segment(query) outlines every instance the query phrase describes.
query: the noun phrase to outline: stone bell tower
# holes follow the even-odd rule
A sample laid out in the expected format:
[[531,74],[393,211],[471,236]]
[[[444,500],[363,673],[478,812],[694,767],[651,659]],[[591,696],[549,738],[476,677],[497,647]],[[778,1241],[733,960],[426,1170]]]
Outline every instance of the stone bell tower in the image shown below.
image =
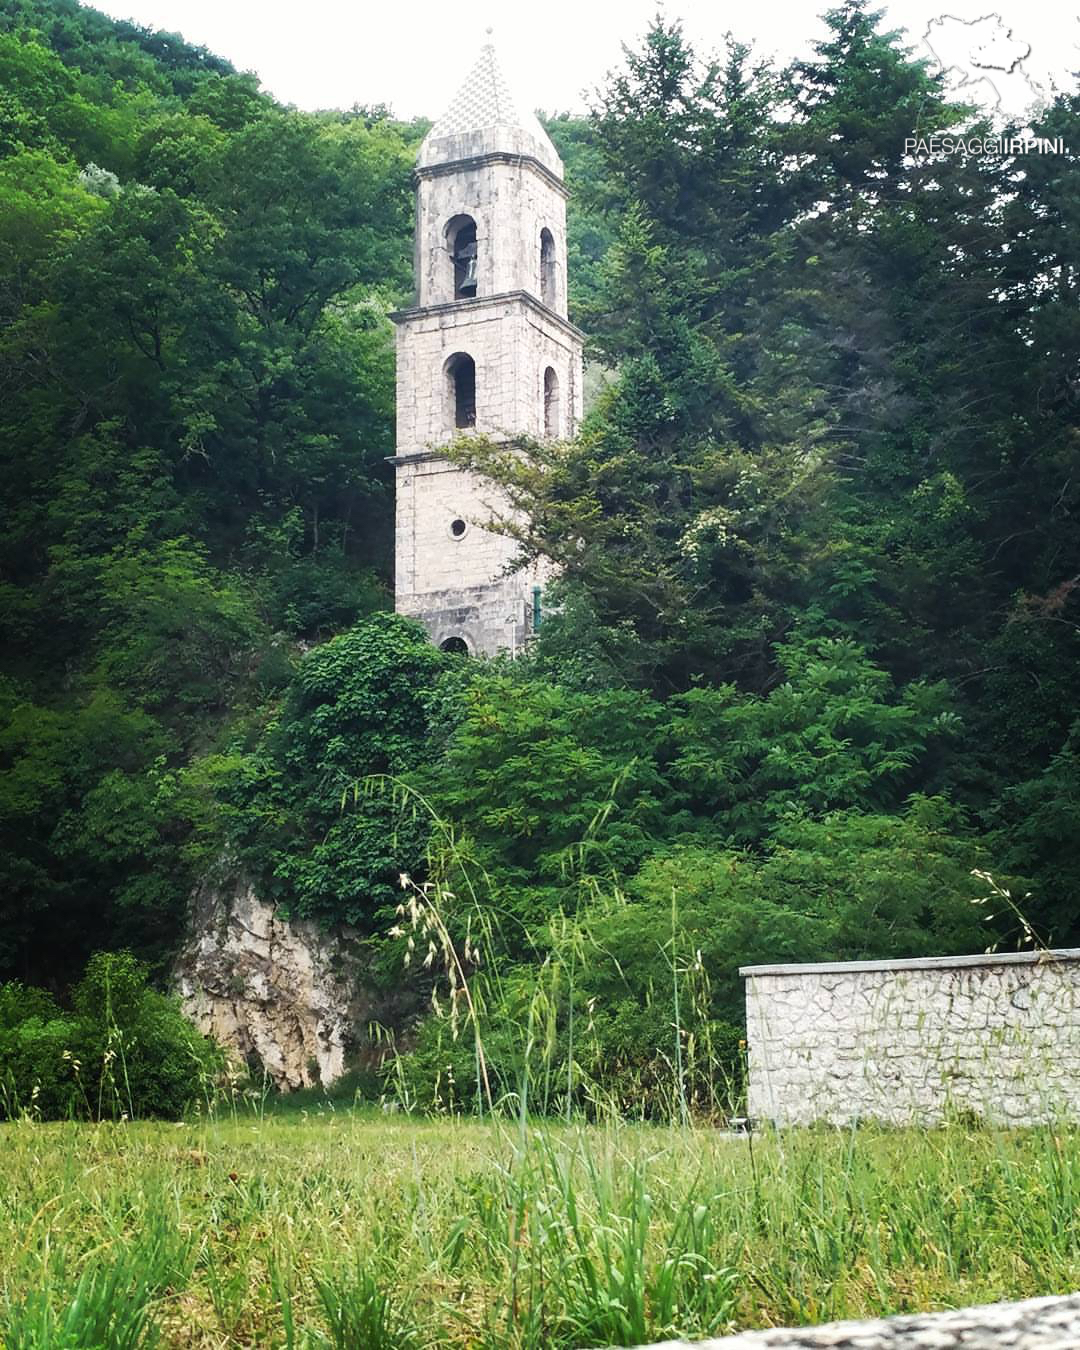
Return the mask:
[[475,654],[518,649],[532,635],[542,609],[543,565],[507,574],[516,552],[515,542],[483,527],[508,509],[498,488],[441,456],[439,447],[470,431],[512,444],[516,437],[568,439],[580,421],[582,396],[582,333],[567,320],[565,192],[561,159],[535,116],[517,110],[488,43],[446,114],[434,125],[421,146],[416,167],[415,306],[392,316],[397,326],[396,543],[396,610],[420,619],[438,646]]

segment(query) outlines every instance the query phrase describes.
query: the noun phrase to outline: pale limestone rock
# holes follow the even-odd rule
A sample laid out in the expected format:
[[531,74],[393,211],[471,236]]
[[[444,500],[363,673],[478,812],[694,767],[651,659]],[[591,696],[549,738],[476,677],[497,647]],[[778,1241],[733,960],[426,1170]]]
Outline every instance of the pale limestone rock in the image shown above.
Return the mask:
[[309,921],[283,919],[245,883],[224,890],[205,885],[193,898],[187,938],[175,965],[175,978],[185,1012],[205,1034],[210,1034],[244,1060],[257,1059],[277,1088],[284,1090],[334,1082],[345,1071],[347,1055],[373,1014],[359,941],[348,928],[327,932]]

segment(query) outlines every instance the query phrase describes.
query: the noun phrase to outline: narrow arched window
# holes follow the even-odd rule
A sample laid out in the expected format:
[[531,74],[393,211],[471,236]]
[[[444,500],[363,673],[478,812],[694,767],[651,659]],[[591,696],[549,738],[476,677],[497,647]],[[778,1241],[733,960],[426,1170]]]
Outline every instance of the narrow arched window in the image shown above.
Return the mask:
[[459,215],[452,218],[446,226],[447,249],[452,270],[453,294],[455,299],[475,297],[477,293],[478,259],[477,227],[474,219],[467,215]]
[[557,374],[553,367],[547,367],[544,373],[544,433],[547,438],[557,438],[560,434],[559,382]]
[[556,278],[555,241],[549,229],[543,228],[540,237],[540,294],[542,302],[550,308],[555,307],[556,297]]
[[476,421],[476,378],[475,363],[472,357],[465,353],[454,353],[445,364],[447,396],[448,421],[453,428],[474,428]]

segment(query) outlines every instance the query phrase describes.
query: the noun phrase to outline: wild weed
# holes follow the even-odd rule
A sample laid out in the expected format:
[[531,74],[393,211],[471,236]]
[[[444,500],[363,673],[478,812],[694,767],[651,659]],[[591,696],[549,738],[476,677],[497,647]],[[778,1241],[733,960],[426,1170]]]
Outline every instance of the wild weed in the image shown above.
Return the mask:
[[422,1344],[419,1330],[409,1316],[407,1301],[389,1293],[389,1280],[379,1281],[368,1266],[360,1264],[346,1275],[321,1277],[315,1283],[323,1319],[329,1335],[320,1341],[339,1350],[356,1350],[359,1346],[369,1350],[412,1350]]

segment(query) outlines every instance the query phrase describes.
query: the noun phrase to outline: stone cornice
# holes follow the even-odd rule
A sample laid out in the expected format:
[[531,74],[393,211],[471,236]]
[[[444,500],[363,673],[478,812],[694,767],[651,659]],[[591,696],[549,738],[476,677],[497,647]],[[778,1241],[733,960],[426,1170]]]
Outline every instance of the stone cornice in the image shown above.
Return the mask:
[[[445,453],[447,447],[454,442],[447,442],[434,448],[383,457],[385,462],[397,466],[416,464],[440,460],[453,467],[461,467]],[[454,439],[467,439],[471,436],[492,444],[513,447],[524,447],[530,438],[517,435],[509,435],[504,432],[477,432],[473,429],[462,429],[460,436]]]
[[396,466],[414,464],[447,457],[435,451],[421,451],[384,457],[384,462]]
[[801,975],[810,974],[841,974],[878,971],[910,971],[1010,965],[1047,964],[1080,961],[1080,948],[1011,952],[998,952],[970,955],[899,959],[762,965],[739,967],[739,974],[744,977]]
[[521,167],[526,165],[538,173],[548,185],[565,198],[569,198],[569,192],[564,182],[546,165],[534,156],[503,151],[492,151],[481,154],[423,166],[416,166],[413,177],[417,180],[481,168],[496,163],[505,163]]
[[486,307],[496,306],[511,301],[519,302],[551,322],[568,335],[582,342],[586,339],[584,332],[568,320],[544,304],[528,291],[516,290],[487,296],[457,300],[426,306],[417,306],[389,313],[389,318],[396,324],[404,323],[422,316],[475,312]]

